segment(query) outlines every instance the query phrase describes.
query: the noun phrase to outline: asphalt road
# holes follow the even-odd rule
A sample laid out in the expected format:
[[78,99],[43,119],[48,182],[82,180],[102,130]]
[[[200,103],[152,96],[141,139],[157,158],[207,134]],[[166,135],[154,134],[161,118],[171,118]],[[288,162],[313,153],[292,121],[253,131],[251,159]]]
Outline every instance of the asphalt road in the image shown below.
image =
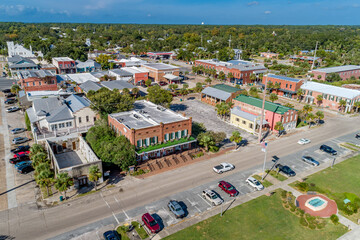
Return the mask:
[[17,82],[13,79],[4,78],[0,77],[0,90],[1,90],[5,89],[10,88],[13,83],[13,82]]
[[[19,239],[69,239],[108,225],[115,225],[128,219],[139,216],[146,211],[160,217],[165,227],[178,221],[173,216],[166,208],[166,204],[169,199],[175,199],[181,201],[187,206],[188,216],[204,211],[211,207],[197,195],[205,188],[215,189],[226,201],[230,201],[229,197],[219,190],[216,185],[217,181],[224,179],[230,181],[243,195],[253,190],[244,183],[245,178],[262,169],[264,153],[260,151],[260,146],[252,145],[237,151],[208,160],[196,163],[177,169],[143,179],[130,178],[123,181],[120,188],[109,189],[101,194],[97,193],[56,207],[40,210],[34,204],[22,205],[15,208],[0,212],[0,230],[1,234]],[[309,154],[322,163],[332,161],[332,157],[318,151],[319,146],[324,143],[328,144],[338,150],[340,155],[344,154],[346,150],[338,147],[337,143],[344,141],[356,142],[353,136],[358,129],[359,118],[340,117],[336,119],[329,119],[324,126],[284,137],[269,143],[268,152],[268,164],[272,164],[270,156],[276,155],[280,158],[280,162],[289,165],[298,173],[312,167],[300,161],[300,157],[304,154]],[[212,170],[212,166],[225,161],[233,163],[236,167],[232,172],[217,175]],[[297,140],[304,137],[310,138],[312,142],[304,146],[297,145]]]

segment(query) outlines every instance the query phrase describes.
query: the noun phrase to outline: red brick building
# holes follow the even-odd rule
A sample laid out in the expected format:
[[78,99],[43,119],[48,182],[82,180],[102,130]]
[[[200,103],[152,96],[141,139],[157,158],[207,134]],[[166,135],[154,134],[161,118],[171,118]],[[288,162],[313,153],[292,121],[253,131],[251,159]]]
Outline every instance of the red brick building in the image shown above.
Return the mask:
[[76,73],[76,64],[74,60],[68,57],[57,57],[52,59],[52,63],[57,69],[57,73],[60,74],[67,74]]
[[147,63],[149,64],[144,64],[141,66],[149,71],[149,78],[155,80],[153,81],[157,82],[178,83],[181,79],[179,76],[179,67],[173,66],[168,64],[158,63]]
[[[269,74],[267,77],[267,81],[272,83],[274,87],[276,83],[280,84],[280,88],[278,89],[272,88],[270,91],[277,94],[281,96],[292,98],[296,98],[296,94],[298,89],[300,89],[301,85],[303,84],[303,80],[288,77],[275,75]],[[263,76],[262,82],[261,84],[264,88],[266,80],[266,76]]]
[[25,92],[32,91],[54,91],[58,90],[56,76],[49,71],[45,70],[30,70],[26,71],[21,71],[19,75],[20,76],[20,80],[19,81],[20,85]]
[[321,63],[322,59],[318,57],[309,56],[293,55],[294,56],[290,56],[289,60],[291,61],[289,62],[305,62],[309,64],[312,64],[315,60],[315,63],[316,65],[320,63]]
[[342,80],[346,80],[352,77],[353,75],[357,80],[360,76],[360,66],[352,65],[347,65],[343,66],[333,67],[325,68],[321,68],[313,70],[310,72],[314,74],[314,77],[312,78],[325,81],[327,76],[330,74],[334,73],[338,74],[341,78]]
[[133,78],[132,82],[133,84],[138,86],[139,85],[145,85],[145,81],[148,80],[149,76],[149,70],[145,68],[141,67],[124,67],[120,69],[122,69],[133,74]]
[[176,113],[170,110],[144,100],[134,102],[134,109],[131,111],[112,114],[108,114],[108,125],[115,131],[117,135],[123,135],[130,140],[131,144],[135,145],[137,158],[139,160],[146,160],[150,158],[156,158],[169,155],[175,152],[190,149],[196,140],[191,137],[192,132],[192,119]]

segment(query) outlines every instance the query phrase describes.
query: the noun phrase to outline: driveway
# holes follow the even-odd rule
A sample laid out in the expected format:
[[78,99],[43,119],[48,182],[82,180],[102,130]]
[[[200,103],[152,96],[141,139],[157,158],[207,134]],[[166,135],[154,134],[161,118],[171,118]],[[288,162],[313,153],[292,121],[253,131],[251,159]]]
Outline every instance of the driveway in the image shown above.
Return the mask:
[[239,131],[242,137],[246,139],[249,142],[255,141],[257,137],[241,129],[231,125],[225,122],[218,118],[214,107],[210,105],[203,103],[198,100],[185,100],[184,102],[176,103],[171,105],[170,109],[176,112],[185,113],[187,117],[192,117],[193,121],[203,123],[207,129],[207,130],[211,130],[217,132],[225,132],[228,138],[231,136],[233,131]]

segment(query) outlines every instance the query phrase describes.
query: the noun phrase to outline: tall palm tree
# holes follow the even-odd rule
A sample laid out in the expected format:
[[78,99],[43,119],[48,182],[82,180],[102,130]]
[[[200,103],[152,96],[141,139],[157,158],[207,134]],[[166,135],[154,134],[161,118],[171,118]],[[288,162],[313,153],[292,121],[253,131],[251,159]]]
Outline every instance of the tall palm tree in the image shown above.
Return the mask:
[[242,140],[242,139],[241,135],[239,131],[236,131],[232,132],[232,135],[229,140],[236,143],[236,149],[238,149],[238,145]]
[[302,110],[305,115],[305,119],[309,113],[312,112],[313,109],[311,105],[307,104],[305,105],[304,105]]
[[234,78],[234,76],[232,72],[229,72],[227,76],[227,77],[230,81],[231,82]]
[[278,94],[278,90],[279,90],[281,86],[280,83],[276,82],[273,87],[275,89],[276,93],[277,94]]
[[341,109],[341,111],[345,111],[345,107],[347,103],[345,99],[344,101],[343,99],[339,101],[339,105]]
[[13,93],[18,94],[18,93],[21,89],[19,85],[15,84],[13,86],[12,84],[11,91]]
[[65,199],[67,198],[66,196],[66,192],[71,185],[72,187],[73,183],[72,178],[67,174],[69,173],[63,172],[58,174],[56,179],[55,182],[55,188],[59,191],[63,193],[64,193]]
[[47,154],[42,152],[38,152],[37,154],[31,156],[32,164],[35,169],[39,164],[49,162],[48,157],[47,159]]
[[95,186],[95,191],[97,191],[97,184],[98,180],[102,177],[102,174],[100,170],[97,165],[94,165],[89,168],[89,180],[93,182],[94,182]]
[[30,149],[30,156],[35,155],[40,152],[46,153],[44,152],[46,152],[43,146],[39,144],[33,144]]
[[357,113],[360,107],[360,101],[354,103],[354,107],[356,108],[355,111]]
[[317,117],[312,113],[311,112],[307,114],[306,119],[309,123],[309,129],[311,127],[313,120]]
[[304,91],[302,89],[298,89],[296,93],[299,101],[300,103],[304,94]]
[[210,147],[215,145],[216,144],[212,136],[208,134],[204,133],[206,134],[200,134],[200,139],[198,139],[200,145],[205,147],[205,149],[208,153]]
[[277,100],[278,100],[278,98],[277,94],[273,93],[271,93],[269,97],[271,102],[273,102]]
[[49,196],[49,188],[52,184],[54,181],[54,175],[52,171],[48,168],[45,168],[45,169],[39,172],[35,179],[37,183],[38,184],[42,187],[46,187],[47,191],[47,195]]
[[316,99],[318,104],[319,107],[321,105],[323,100],[323,96],[321,95],[317,95]]
[[321,111],[317,111],[315,114],[318,119],[318,124],[320,124],[320,119],[321,121],[324,117],[324,113]]

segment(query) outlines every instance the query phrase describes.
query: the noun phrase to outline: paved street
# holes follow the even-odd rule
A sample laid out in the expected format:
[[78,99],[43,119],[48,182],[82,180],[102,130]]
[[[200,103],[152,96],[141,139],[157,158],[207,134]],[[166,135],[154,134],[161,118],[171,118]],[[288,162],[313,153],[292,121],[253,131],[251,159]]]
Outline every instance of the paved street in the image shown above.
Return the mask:
[[[186,166],[182,168],[149,177],[144,179],[126,178],[120,184],[120,188],[112,188],[102,192],[102,196],[97,193],[78,199],[56,207],[40,210],[33,204],[22,205],[15,208],[0,212],[0,233],[21,239],[28,238],[35,238],[42,239],[56,237],[53,239],[68,239],[111,224],[115,225],[119,222],[136,217],[147,211],[155,213],[162,218],[164,226],[168,226],[177,222],[167,210],[165,205],[169,199],[175,199],[183,202],[188,208],[189,216],[193,216],[211,207],[198,196],[202,189],[207,188],[215,189],[226,200],[230,199],[216,188],[216,182],[221,179],[229,180],[243,194],[253,191],[244,182],[245,178],[253,173],[261,171],[264,154],[257,145],[251,145],[238,151]],[[329,119],[324,126],[316,128],[293,135],[286,136],[270,143],[268,150],[269,161],[271,156],[276,155],[281,158],[281,162],[292,166],[297,173],[312,167],[300,161],[300,156],[305,153],[309,153],[322,163],[332,161],[332,158],[317,151],[320,144],[325,142],[339,151],[339,155],[347,152],[336,145],[339,141],[354,141],[353,134],[358,128],[359,118],[340,117],[336,119]],[[229,161],[235,165],[236,169],[229,173],[218,175],[212,171],[212,166],[223,161]],[[309,137],[312,141],[309,145],[301,146],[296,143],[300,137]]]
[[5,78],[0,77],[0,90],[6,89],[11,87],[11,85],[15,82],[17,82],[13,79]]

